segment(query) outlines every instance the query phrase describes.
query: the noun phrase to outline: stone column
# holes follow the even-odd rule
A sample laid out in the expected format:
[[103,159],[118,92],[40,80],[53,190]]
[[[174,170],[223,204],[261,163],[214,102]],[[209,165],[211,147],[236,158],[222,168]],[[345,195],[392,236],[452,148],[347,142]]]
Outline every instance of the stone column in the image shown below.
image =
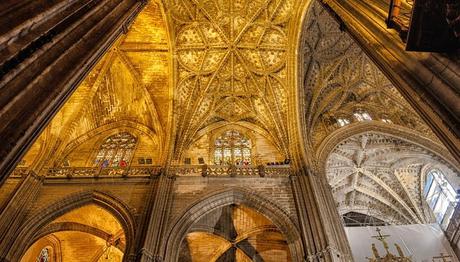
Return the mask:
[[292,186],[300,224],[300,228],[303,239],[304,249],[306,253],[304,259],[306,261],[352,261],[351,251],[339,216],[329,188],[325,187],[320,178],[316,176],[310,171],[302,171],[296,176],[291,177]]
[[6,0],[0,2],[0,83],[0,137],[4,138],[0,146],[0,186],[24,153],[50,120],[76,88],[93,66],[115,40],[128,26],[143,7],[146,1],[130,0],[70,0],[66,1],[50,0],[20,1]]
[[39,192],[43,183],[43,177],[40,177],[30,171],[18,187],[6,206],[0,213],[0,261],[6,261],[5,258],[19,231],[28,213],[30,207],[33,203]]
[[165,237],[164,235],[167,224],[166,220],[168,216],[171,202],[174,181],[174,177],[169,177],[163,174],[159,177],[154,185],[150,201],[150,208],[145,220],[144,230],[145,234],[141,238],[138,255],[136,261],[143,262],[159,262],[164,261],[162,250],[163,250],[165,242]]

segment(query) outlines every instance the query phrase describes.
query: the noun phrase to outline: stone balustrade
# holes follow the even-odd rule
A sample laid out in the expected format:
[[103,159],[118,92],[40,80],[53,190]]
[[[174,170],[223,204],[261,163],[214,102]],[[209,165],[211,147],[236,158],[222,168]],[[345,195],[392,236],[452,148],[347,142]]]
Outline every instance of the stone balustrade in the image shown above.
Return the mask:
[[62,178],[64,177],[69,178],[92,177],[147,177],[156,176],[161,173],[161,167],[157,166],[131,166],[126,168],[118,167],[108,167],[104,168],[98,167],[69,167],[51,168],[46,171],[46,178]]
[[[168,173],[173,176],[209,176],[213,177],[226,176],[249,176],[270,177],[289,176],[291,173],[291,167],[288,165],[273,166],[235,165],[176,165],[170,167]],[[130,166],[128,167],[108,167],[104,168],[98,167],[64,167],[50,168],[45,170],[45,176],[48,178],[76,178],[91,177],[95,178],[114,177],[148,177],[160,175],[163,169],[159,166]],[[23,177],[29,173],[29,169],[22,167],[17,167],[12,174],[12,177]]]
[[261,165],[257,166],[251,165],[185,165],[181,166],[172,166],[169,173],[179,176],[210,176],[214,177],[223,176],[258,176],[263,177],[268,176],[272,177],[279,176],[289,176],[291,173],[291,169],[289,165],[273,166],[265,166]]

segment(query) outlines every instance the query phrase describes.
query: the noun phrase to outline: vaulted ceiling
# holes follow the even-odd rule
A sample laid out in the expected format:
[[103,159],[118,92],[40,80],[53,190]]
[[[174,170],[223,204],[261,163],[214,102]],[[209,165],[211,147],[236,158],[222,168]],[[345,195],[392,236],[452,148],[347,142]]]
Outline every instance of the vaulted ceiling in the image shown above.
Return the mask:
[[261,214],[256,211],[244,206],[238,205],[229,205],[215,210],[206,215],[195,224],[182,242],[181,247],[179,261],[188,262],[204,262],[215,261],[219,262],[230,261],[244,262],[257,261],[291,261],[289,248],[284,236],[272,222]]
[[27,165],[39,170],[44,166],[59,165],[63,158],[86,141],[93,145],[104,138],[91,139],[99,136],[107,137],[110,132],[138,130],[140,135],[149,137],[148,150],[157,152],[158,159],[155,163],[163,164],[168,160],[179,160],[182,153],[213,127],[237,125],[257,132],[271,142],[283,157],[296,159],[292,150],[303,151],[309,158],[329,135],[341,127],[336,122],[341,116],[352,120],[355,110],[366,110],[377,121],[387,117],[392,121],[391,125],[407,127],[432,140],[438,140],[386,77],[323,7],[314,0],[306,11],[307,0],[238,0],[229,1],[165,0],[161,1],[149,1],[125,34],[120,37],[95,66],[42,134],[25,158]]
[[341,215],[351,212],[365,214],[393,224],[430,223],[434,222],[430,209],[427,205],[423,193],[426,173],[433,168],[441,170],[456,189],[459,185],[460,181],[454,167],[450,166],[442,157],[412,142],[391,136],[377,133],[365,133],[350,137],[339,143],[330,155],[326,164],[327,179],[331,187]]
[[197,132],[214,123],[233,123],[241,121],[252,123],[267,131],[281,149],[287,154],[288,89],[293,87],[288,84],[287,69],[287,53],[289,44],[294,40],[289,33],[291,18],[300,1],[288,0],[228,1],[195,1],[191,0],[177,1],[165,1],[165,7],[170,19],[177,60],[175,67],[176,82],[175,93],[176,132],[175,157],[179,156],[181,151],[197,139],[195,136]]
[[172,116],[172,96],[171,57],[168,30],[159,2],[151,1],[138,16],[127,32],[119,38],[94,67],[54,118],[25,158],[27,166],[35,166],[34,163],[41,162],[36,168],[38,169],[44,165],[54,165],[65,157],[61,154],[68,154],[69,145],[75,147],[84,141],[100,135],[104,136],[113,129],[121,129],[128,131],[132,129],[141,130],[142,135],[153,140],[154,147],[149,150],[160,151],[166,147]]
[[302,102],[300,107],[306,144],[311,149],[317,148],[326,137],[340,127],[337,123],[337,118],[347,118],[350,122],[357,121],[353,115],[358,109],[368,112],[374,120],[388,119],[395,125],[407,127],[433,140],[438,141],[430,129],[406,101],[399,92],[376,65],[340,25],[327,10],[316,1],[311,6],[304,23],[300,45],[301,57],[301,69],[300,76],[303,86],[300,90]]
[[125,235],[119,221],[110,213],[104,209],[94,205],[87,205],[71,211],[59,217],[44,227],[35,235],[34,244],[29,248],[20,261],[28,262],[35,261],[43,248],[47,246],[52,261],[71,261],[69,262],[88,261],[94,262],[101,261],[122,261],[123,254],[125,250],[126,242]]

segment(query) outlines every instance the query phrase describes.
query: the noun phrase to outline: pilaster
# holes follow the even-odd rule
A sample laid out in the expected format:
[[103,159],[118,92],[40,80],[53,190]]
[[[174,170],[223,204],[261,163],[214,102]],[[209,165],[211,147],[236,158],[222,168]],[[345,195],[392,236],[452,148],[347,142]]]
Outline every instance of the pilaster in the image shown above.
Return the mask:
[[24,179],[4,209],[0,212],[0,261],[6,261],[4,258],[8,252],[17,235],[25,219],[31,205],[38,194],[43,183],[43,178],[36,175],[31,171]]
[[165,239],[164,233],[167,226],[167,219],[171,202],[174,179],[173,177],[169,177],[163,174],[159,177],[154,186],[153,193],[150,200],[151,206],[149,213],[146,220],[145,230],[145,234],[143,237],[143,241],[140,241],[140,247],[136,261],[141,262],[160,262],[164,261],[163,252],[162,251],[164,247]]
[[329,188],[325,187],[323,183],[321,183],[320,178],[314,175],[309,171],[302,171],[299,175],[291,177],[291,181],[299,219],[301,232],[304,244],[304,249],[306,253],[304,256],[304,261],[352,261],[351,251],[349,247],[347,239]]

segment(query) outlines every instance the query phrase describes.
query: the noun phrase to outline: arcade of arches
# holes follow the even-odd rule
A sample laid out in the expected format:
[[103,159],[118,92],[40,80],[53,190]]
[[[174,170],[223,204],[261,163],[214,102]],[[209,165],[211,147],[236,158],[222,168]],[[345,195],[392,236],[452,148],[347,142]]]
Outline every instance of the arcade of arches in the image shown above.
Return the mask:
[[[0,261],[47,262],[88,261],[181,261],[188,262],[273,261],[457,261],[460,254],[460,210],[457,206],[460,177],[458,119],[447,119],[432,98],[407,87],[417,85],[405,68],[421,72],[444,68],[440,77],[457,89],[446,108],[459,101],[458,53],[430,54],[430,58],[404,51],[394,29],[385,29],[392,41],[380,36],[388,1],[378,0],[365,1],[375,22],[363,30],[362,23],[371,23],[356,13],[361,6],[350,4],[350,13],[345,13],[341,1],[297,0],[181,0],[25,1],[23,6],[8,0],[0,5],[0,16],[5,15],[10,28],[0,28],[0,132],[2,136],[0,184]],[[401,67],[389,66],[379,55],[386,50],[399,61]],[[446,65],[429,65],[431,58]],[[388,47],[372,49],[386,40]],[[431,248],[423,248],[419,237]],[[433,76],[429,85],[439,80]],[[412,232],[403,236],[397,232]]]

